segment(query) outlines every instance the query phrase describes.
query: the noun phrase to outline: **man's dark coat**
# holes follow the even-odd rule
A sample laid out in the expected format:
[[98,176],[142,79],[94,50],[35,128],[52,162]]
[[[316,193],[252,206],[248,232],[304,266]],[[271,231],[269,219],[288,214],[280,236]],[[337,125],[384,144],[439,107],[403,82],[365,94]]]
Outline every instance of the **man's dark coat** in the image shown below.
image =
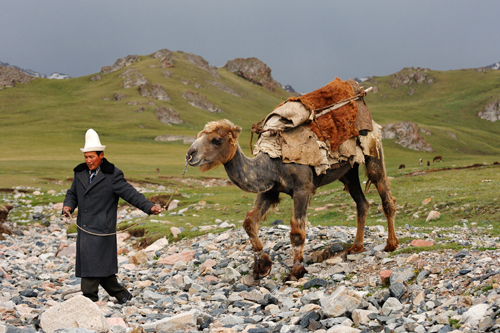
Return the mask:
[[[89,170],[85,162],[74,168],[74,179],[71,187],[67,192],[64,202],[64,206],[70,206],[72,212],[78,207],[77,225],[90,232],[98,234],[116,233],[117,211],[118,202],[120,197],[148,214],[154,205],[149,201],[131,185],[125,180],[123,172],[110,163],[104,158],[101,163],[100,171],[89,185]],[[117,252],[117,240],[116,235],[104,236],[95,236],[78,229],[75,275],[79,277],[106,277],[118,273]]]

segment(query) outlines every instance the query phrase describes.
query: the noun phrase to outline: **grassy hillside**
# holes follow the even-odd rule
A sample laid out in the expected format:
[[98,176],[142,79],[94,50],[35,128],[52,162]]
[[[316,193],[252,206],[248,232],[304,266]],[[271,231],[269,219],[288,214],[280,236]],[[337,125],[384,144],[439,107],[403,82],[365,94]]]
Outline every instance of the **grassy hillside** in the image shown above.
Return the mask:
[[[168,79],[161,74],[167,69],[159,67],[161,59],[154,59],[149,56],[142,56],[140,61],[122,69],[105,75],[98,81],[89,80],[93,75],[66,80],[38,79],[29,84],[0,90],[0,120],[2,124],[0,135],[0,145],[2,152],[0,159],[0,187],[9,187],[26,183],[45,184],[42,178],[65,179],[72,176],[72,168],[83,160],[79,148],[83,147],[85,130],[92,127],[100,134],[101,142],[107,146],[105,154],[113,162],[119,165],[126,173],[127,177],[142,180],[156,175],[156,167],[164,175],[181,173],[184,162],[184,156],[188,147],[179,142],[167,143],[154,141],[155,136],[169,134],[196,135],[206,122],[226,117],[244,128],[243,141],[249,142],[251,124],[261,119],[289,95],[285,90],[271,92],[260,86],[251,83],[222,68],[217,70],[221,78],[214,77],[207,71],[185,60],[182,52],[178,52],[174,61],[174,67],[167,70],[172,73]],[[123,79],[118,76],[131,67],[135,68],[152,83],[162,85],[171,97],[171,101],[162,101],[143,97],[139,94],[138,87],[123,88]],[[208,100],[222,109],[223,113],[213,113],[193,107],[181,95],[186,91],[194,91],[206,96]],[[181,125],[169,126],[159,121],[154,113],[158,106],[176,109],[183,121]],[[214,81],[228,87],[240,97],[223,91],[209,83]],[[118,101],[112,100],[115,93],[128,95],[125,99]],[[131,101],[135,101],[140,105],[127,105]],[[145,108],[145,112],[136,112],[141,107]],[[156,106],[150,106],[147,102],[154,102]]]
[[[460,161],[470,155],[478,156],[478,162],[489,161],[491,157],[497,158],[500,153],[500,124],[487,121],[476,116],[477,112],[484,109],[485,105],[500,97],[500,71],[491,70],[486,72],[473,69],[441,72],[437,71],[427,71],[427,77],[433,79],[432,84],[424,83],[419,84],[414,81],[412,85],[398,85],[395,89],[391,86],[395,76],[375,77],[363,83],[366,87],[375,85],[379,91],[375,94],[370,94],[366,97],[366,101],[377,122],[385,124],[406,120],[415,122],[422,128],[430,130],[432,135],[423,134],[424,138],[434,149],[436,153],[418,154],[430,159],[435,155],[442,155],[445,160],[455,160]],[[408,94],[411,89],[414,91],[412,95]]]
[[[173,134],[194,136],[209,121],[226,117],[244,129],[239,143],[248,155],[251,124],[260,120],[289,95],[286,91],[271,92],[260,86],[253,84],[222,68],[218,68],[219,78],[187,61],[182,52],[176,52],[173,68],[160,68],[160,60],[143,55],[140,61],[122,69],[105,75],[98,81],[91,81],[92,75],[66,80],[38,79],[29,84],[0,90],[0,120],[3,128],[0,134],[0,188],[24,185],[64,188],[68,186],[67,178],[72,177],[72,168],[83,160],[79,148],[84,146],[84,132],[93,127],[100,135],[102,143],[107,145],[106,156],[123,169],[127,177],[134,180],[168,183],[164,178],[159,178],[155,169],[160,168],[160,176],[179,176],[184,166],[184,156],[188,146],[179,142],[158,142],[153,140],[157,135]],[[430,130],[432,135],[422,134],[436,151],[432,153],[416,152],[395,144],[394,140],[384,140],[387,168],[391,177],[426,168],[417,164],[419,159],[430,160],[437,155],[443,155],[443,162],[438,167],[460,166],[477,163],[492,163],[500,159],[500,125],[477,118],[476,113],[500,95],[500,71],[479,71],[471,69],[444,72],[428,71],[425,75],[433,80],[432,84],[413,82],[393,88],[394,76],[374,77],[362,85],[378,87],[377,93],[370,93],[365,99],[376,121],[381,125],[406,120],[415,122],[422,128]],[[124,88],[121,74],[132,66],[152,83],[162,85],[171,97],[170,102],[142,97],[136,87]],[[222,109],[223,113],[211,113],[191,106],[181,95],[187,90],[197,92]],[[153,113],[159,105],[175,109],[183,120],[183,124],[170,126],[159,121]],[[220,167],[205,176],[216,177],[227,177]],[[221,90],[210,82],[217,82],[232,90],[237,96]],[[112,100],[115,93],[126,94],[126,98],[119,101]],[[189,177],[201,177],[200,172],[189,168]],[[396,168],[403,162],[407,169],[400,171]],[[166,69],[172,74],[167,78],[162,74]],[[139,105],[127,105],[133,100]],[[137,112],[142,106],[145,112]]]

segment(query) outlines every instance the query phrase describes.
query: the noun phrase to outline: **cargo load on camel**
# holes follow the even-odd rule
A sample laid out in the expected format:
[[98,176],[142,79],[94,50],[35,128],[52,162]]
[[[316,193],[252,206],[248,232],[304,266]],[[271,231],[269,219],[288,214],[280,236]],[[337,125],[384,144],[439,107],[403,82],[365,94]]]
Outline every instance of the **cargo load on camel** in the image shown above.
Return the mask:
[[379,158],[378,153],[381,143],[381,127],[372,120],[371,114],[363,99],[369,89],[365,90],[355,81],[351,79],[345,82],[337,78],[326,86],[307,94],[297,97],[291,97],[279,105],[265,118],[260,122],[252,126],[252,133],[260,134],[252,152],[255,156],[261,151],[273,158],[282,158],[283,162],[309,165],[313,167],[317,175],[324,174],[328,169],[337,168],[345,164],[365,164],[364,154]]

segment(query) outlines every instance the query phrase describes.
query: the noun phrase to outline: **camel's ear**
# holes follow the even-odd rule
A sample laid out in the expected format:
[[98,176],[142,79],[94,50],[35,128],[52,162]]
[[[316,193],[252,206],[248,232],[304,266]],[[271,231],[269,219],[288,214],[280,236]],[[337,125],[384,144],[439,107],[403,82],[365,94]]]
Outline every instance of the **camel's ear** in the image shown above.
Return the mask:
[[242,130],[242,128],[241,127],[236,125],[236,126],[233,127],[233,136],[235,139],[239,139],[238,138]]

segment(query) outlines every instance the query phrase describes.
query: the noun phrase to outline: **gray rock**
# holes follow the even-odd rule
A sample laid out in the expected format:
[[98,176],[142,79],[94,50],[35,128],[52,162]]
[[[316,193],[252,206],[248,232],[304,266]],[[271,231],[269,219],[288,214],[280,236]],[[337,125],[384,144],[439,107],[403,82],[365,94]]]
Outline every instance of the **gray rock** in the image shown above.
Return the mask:
[[99,332],[107,332],[110,328],[105,318],[97,305],[89,299],[83,296],[76,296],[64,302],[45,311],[41,316],[40,321],[40,325],[45,333],[53,333],[55,330],[63,328],[74,328],[75,324],[80,327]]

